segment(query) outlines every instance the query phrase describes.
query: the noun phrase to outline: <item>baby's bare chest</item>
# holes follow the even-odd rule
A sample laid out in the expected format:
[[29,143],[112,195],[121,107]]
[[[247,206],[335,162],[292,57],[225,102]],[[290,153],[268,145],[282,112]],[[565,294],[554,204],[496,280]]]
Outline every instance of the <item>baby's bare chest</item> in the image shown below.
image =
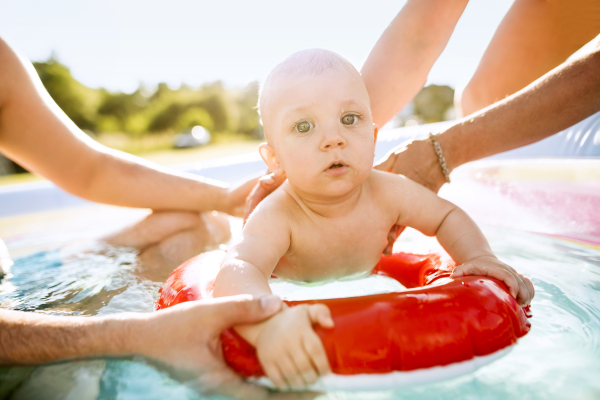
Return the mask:
[[387,243],[388,232],[395,222],[388,216],[381,212],[374,211],[331,220],[321,220],[301,219],[296,225],[292,227],[291,244],[289,251],[279,262],[274,272],[282,278],[306,281],[314,281],[341,277],[370,270],[378,262]]

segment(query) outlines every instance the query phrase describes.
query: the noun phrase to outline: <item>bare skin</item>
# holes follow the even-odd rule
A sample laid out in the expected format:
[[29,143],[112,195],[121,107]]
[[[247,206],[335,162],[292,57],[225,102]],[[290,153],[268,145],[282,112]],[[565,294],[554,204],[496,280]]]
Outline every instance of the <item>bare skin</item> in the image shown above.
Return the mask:
[[[600,32],[600,3],[594,0],[556,1],[516,0],[503,19],[483,56],[473,77],[464,89],[457,91],[456,107],[464,116],[475,112],[520,90],[565,61],[568,57]],[[467,5],[469,0],[408,0],[383,33],[367,58],[361,72],[371,98],[374,122],[379,126],[383,126],[415,96],[425,83],[431,68],[446,46],[458,21]]]
[[21,164],[29,170],[50,180],[68,192],[88,200],[109,204],[131,207],[150,208],[156,210],[221,211],[230,214],[242,214],[245,199],[253,185],[249,183],[233,190],[214,184],[194,175],[176,173],[134,156],[104,147],[91,139],[74,125],[56,105],[46,92],[30,63],[20,58],[5,42],[0,40],[0,147],[3,153]]
[[[260,146],[261,156],[275,175],[285,174],[288,180],[257,207],[246,223],[242,237],[228,252],[216,280],[214,296],[225,296],[245,293],[259,296],[271,293],[267,281],[273,272],[280,278],[310,282],[331,279],[371,270],[377,263],[388,241],[388,232],[396,225],[409,226],[436,238],[457,264],[457,275],[466,274],[475,269],[482,274],[503,280],[520,304],[529,304],[534,294],[531,282],[495,257],[481,231],[463,211],[421,186],[404,177],[372,170],[374,151],[374,130],[367,91],[356,70],[329,68],[317,73],[304,71],[301,66],[293,73],[281,73],[261,96],[261,110],[268,143]],[[326,307],[311,306],[298,310],[289,307],[264,323],[236,328],[238,332],[255,347],[266,374],[279,387],[291,386],[300,387],[313,382],[329,370],[323,348],[314,342],[316,335],[310,326],[316,324],[328,329],[333,323]],[[304,58],[322,54],[318,49],[299,53]]]
[[[501,101],[461,120],[438,135],[437,139],[443,149],[445,160],[450,171],[462,164],[533,143],[552,135],[600,111],[600,73],[600,39],[598,44],[588,52],[562,65],[543,76],[525,88]],[[417,140],[401,145],[389,153],[376,168],[382,170],[402,174],[436,192],[441,188],[445,181],[431,143],[426,140]]]
[[62,317],[0,309],[0,365],[30,365],[86,357],[95,357],[143,355],[195,373],[207,371],[231,382],[235,375],[225,367],[222,356],[219,337],[223,330],[237,324],[257,322],[269,317],[281,309],[281,300],[274,296],[253,299],[249,296],[237,296],[224,299],[211,299],[185,303],[154,313],[125,313],[102,317]]
[[456,104],[459,115],[469,115],[519,91],[564,62],[572,54],[600,33],[600,3],[596,0],[548,1],[528,0],[516,0],[500,23],[471,80],[462,91],[457,91]]
[[[449,171],[465,163],[530,144],[550,136],[600,111],[600,76],[597,72],[600,68],[600,35],[593,41],[597,43],[588,51],[559,66],[516,93],[466,118],[460,120],[436,137],[442,148]],[[399,145],[383,158],[375,168],[380,170],[401,174],[437,193],[446,182],[435,152],[429,140],[414,140]],[[268,176],[262,179],[248,201],[246,214],[283,181]],[[389,254],[397,237],[403,230],[396,225],[389,233],[387,246],[383,253]],[[392,116],[399,108],[389,113],[382,111],[383,122]],[[388,36],[388,29],[377,44],[392,40]],[[370,93],[377,103],[378,95]],[[363,77],[369,81],[363,67]],[[370,91],[378,88],[371,85]]]
[[[212,209],[239,216],[243,211],[246,197],[255,183],[255,179],[233,188],[208,182],[196,176],[174,173],[138,158],[103,147],[89,138],[74,125],[55,104],[44,89],[30,63],[20,58],[4,41],[0,40],[0,150],[30,170],[47,178],[71,193],[93,201],[124,206],[151,208],[165,212],[153,214],[134,228],[108,239],[111,244],[133,246],[142,250],[142,259],[157,267],[168,264],[172,267],[189,256],[228,239],[229,227],[220,216],[211,216]],[[123,314],[107,317],[58,317],[0,309],[0,364],[33,364],[84,357],[141,354],[181,367],[199,369],[218,366],[222,371],[227,370],[220,356],[218,336],[223,329],[235,324],[259,321],[278,311],[282,304],[276,297],[263,311],[259,300],[237,299],[195,302],[152,314]],[[8,266],[11,262],[0,240],[1,265]]]
[[228,224],[202,212],[219,211],[240,217],[244,210],[246,197],[256,182],[254,178],[238,186],[229,188],[218,182],[210,182],[198,176],[171,172],[162,167],[139,158],[104,147],[91,139],[74,125],[56,105],[45,90],[30,63],[22,58],[0,38],[0,151],[32,171],[49,179],[68,192],[92,201],[131,207],[151,208],[156,211],[138,225],[107,239],[110,244],[136,247],[140,252],[140,261],[155,277],[162,278],[183,261],[200,252],[211,249],[228,240],[230,235]]
[[408,0],[378,40],[361,69],[361,73],[370,97],[374,123],[381,128],[400,110],[407,105],[422,88],[426,82],[428,74],[446,46],[458,21],[467,5],[469,0]]
[[[225,235],[218,231],[216,237],[198,236],[201,232],[207,233],[208,225],[200,223],[199,212],[215,210],[238,216],[242,215],[246,198],[257,179],[252,179],[236,187],[229,188],[217,182],[210,182],[194,175],[176,173],[137,157],[104,147],[91,139],[74,125],[56,105],[45,90],[30,63],[20,57],[0,38],[0,151],[32,171],[52,181],[68,192],[92,201],[122,206],[148,208],[163,212],[160,217],[150,217],[141,225],[156,235],[146,234],[144,240],[134,232],[129,233],[137,237],[124,240],[123,234],[113,240],[116,245],[134,241],[134,246],[150,255],[149,249],[154,246],[153,257],[145,257],[153,265],[163,264],[176,251],[177,237],[172,235],[177,231],[184,240],[179,245],[188,249],[180,254],[190,254],[197,249],[209,246]],[[180,211],[169,217],[164,213],[173,210]],[[165,228],[171,233],[167,235],[158,231]],[[175,261],[169,261],[170,268],[176,266]]]
[[172,271],[176,267],[191,257],[206,251],[214,250],[231,239],[231,232],[228,219],[225,214],[215,212],[207,213],[169,211],[171,212],[154,212],[133,226],[104,239],[109,245],[132,247],[139,249],[138,259],[142,267],[139,275],[156,282],[164,281]]

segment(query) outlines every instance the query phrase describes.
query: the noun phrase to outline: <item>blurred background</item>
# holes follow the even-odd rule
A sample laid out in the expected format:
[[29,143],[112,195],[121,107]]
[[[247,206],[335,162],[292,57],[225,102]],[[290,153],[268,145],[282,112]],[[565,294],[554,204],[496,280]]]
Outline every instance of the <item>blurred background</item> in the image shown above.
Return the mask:
[[[315,47],[326,48],[338,52],[360,69],[377,39],[403,5],[404,1],[376,0],[368,2],[307,0],[301,3],[275,0],[239,1],[206,1],[174,0],[167,3],[155,1],[28,0],[14,1],[0,0],[0,35],[32,62],[47,90],[64,112],[86,133],[104,145],[131,153],[162,164],[173,164],[248,152],[255,149],[263,136],[256,109],[259,86],[274,65],[296,50]],[[388,124],[387,128],[449,120],[455,117],[453,105],[454,90],[468,81],[500,21],[513,0],[471,0],[446,49],[430,73],[427,84],[411,103]],[[38,179],[13,162],[0,155],[0,185]]]

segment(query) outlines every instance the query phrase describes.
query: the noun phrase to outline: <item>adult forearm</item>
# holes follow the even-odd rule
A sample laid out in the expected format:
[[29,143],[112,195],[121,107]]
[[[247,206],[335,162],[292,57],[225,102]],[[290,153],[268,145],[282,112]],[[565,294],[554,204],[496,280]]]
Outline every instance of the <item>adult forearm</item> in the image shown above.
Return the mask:
[[132,207],[151,208],[155,210],[228,211],[227,187],[222,183],[208,180],[199,176],[173,171],[142,159],[125,153],[105,149],[100,151],[96,166],[87,185],[80,188],[81,193],[74,193],[89,200],[104,203]]
[[443,149],[447,164],[452,169],[467,162],[475,160],[530,144],[552,135],[578,122],[600,110],[600,47],[590,53],[558,67],[522,90],[507,98],[463,119],[441,134],[438,139]]
[[71,317],[51,316],[32,313],[4,310],[0,310],[0,365],[27,365],[71,359],[99,356],[122,356],[136,353],[136,326],[142,320],[135,314],[121,314],[117,316],[103,317]]
[[[232,199],[242,204],[241,198],[231,199],[229,191],[221,186],[202,182],[199,177],[173,172],[137,157],[113,150],[99,144],[83,133],[62,111],[48,95],[31,64],[19,56],[5,43],[0,39],[0,149],[7,155],[31,171],[46,177],[68,192],[89,200],[124,206],[136,207],[201,211],[217,210],[231,212]],[[238,197],[244,197],[242,192]]]
[[382,126],[407,104],[422,88],[433,65],[447,44],[454,29],[469,0],[409,0],[384,32],[372,50],[361,70],[371,101],[373,120],[378,126]]

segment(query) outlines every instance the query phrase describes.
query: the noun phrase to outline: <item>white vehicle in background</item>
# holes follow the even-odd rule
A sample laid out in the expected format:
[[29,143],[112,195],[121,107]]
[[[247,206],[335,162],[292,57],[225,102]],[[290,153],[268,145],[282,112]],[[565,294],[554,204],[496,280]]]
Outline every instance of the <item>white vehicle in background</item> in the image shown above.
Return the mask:
[[190,133],[181,133],[176,135],[173,140],[173,144],[174,148],[190,148],[205,145],[210,142],[211,136],[207,129],[203,127],[198,125],[193,127]]

